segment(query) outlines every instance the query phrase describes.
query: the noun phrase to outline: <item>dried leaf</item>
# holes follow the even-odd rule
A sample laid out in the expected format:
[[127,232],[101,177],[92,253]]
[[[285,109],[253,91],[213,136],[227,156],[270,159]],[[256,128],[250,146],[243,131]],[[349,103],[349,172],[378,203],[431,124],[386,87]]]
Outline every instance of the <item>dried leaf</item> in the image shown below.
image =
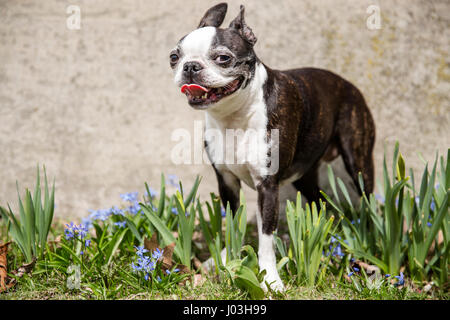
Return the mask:
[[376,274],[380,274],[380,270],[377,266],[373,265],[370,265],[364,262],[359,260],[352,261],[350,265],[352,269],[355,267],[359,268],[359,269],[363,268],[368,276],[370,276]]
[[151,239],[149,240],[146,238],[144,238],[144,245],[145,249],[150,250],[148,251],[152,252],[158,248],[159,248],[159,245],[157,240],[157,236],[156,232],[154,232]]
[[15,283],[15,281],[7,276],[7,259],[8,245],[12,242],[8,242],[4,244],[0,244],[0,293],[5,291],[11,288]]
[[151,252],[157,249],[163,250],[162,262],[161,266],[163,271],[172,270],[176,266],[177,269],[179,269],[178,273],[183,274],[190,273],[189,268],[184,265],[176,263],[173,259],[173,254],[175,246],[175,242],[170,244],[163,249],[159,245],[157,239],[157,235],[156,230],[153,234],[151,239],[144,238],[144,247]]
[[175,245],[175,241],[164,248],[164,250],[162,260],[163,264],[164,264],[172,266],[173,265],[173,261],[172,258],[174,250]]
[[19,267],[17,271],[13,271],[12,273],[16,276],[20,278],[21,277],[26,273],[26,274],[30,274],[32,271],[36,262],[36,258],[34,256],[32,262],[25,264],[24,264],[20,267]]
[[56,240],[48,241],[49,247],[51,251],[56,251],[56,249],[61,248],[61,242],[62,238],[61,235],[58,236],[54,239]]

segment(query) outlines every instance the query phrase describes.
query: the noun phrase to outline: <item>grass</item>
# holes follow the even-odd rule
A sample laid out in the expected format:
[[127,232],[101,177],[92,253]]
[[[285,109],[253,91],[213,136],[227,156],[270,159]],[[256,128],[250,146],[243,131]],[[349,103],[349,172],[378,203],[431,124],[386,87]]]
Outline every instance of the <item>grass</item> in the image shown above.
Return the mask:
[[[334,197],[324,194],[327,202],[302,206],[300,193],[296,202],[287,202],[287,225],[280,227],[276,239],[278,270],[287,290],[282,293],[270,291],[265,294],[259,286],[265,274],[258,268],[256,225],[247,225],[245,198],[241,192],[241,205],[233,219],[229,206],[223,210],[217,197],[212,193],[210,201],[202,202],[197,195],[200,178],[188,191],[170,175],[167,183],[163,174],[159,193],[145,185],[146,193],[140,200],[137,192],[122,194],[122,204],[106,210],[91,210],[91,214],[78,225],[74,223],[64,225],[61,221],[53,219],[53,189],[50,196],[45,176],[43,207],[40,201],[41,195],[39,173],[33,197],[27,189],[24,209],[20,206],[20,218],[16,220],[14,212],[3,209],[0,224],[0,243],[12,240],[7,257],[8,281],[14,278],[17,282],[13,288],[0,294],[0,299],[211,299],[232,300],[261,299],[386,299],[390,300],[419,299],[449,299],[448,265],[449,245],[449,221],[448,201],[450,186],[449,152],[446,159],[440,157],[440,168],[435,163],[431,172],[425,167],[419,189],[412,173],[406,175],[405,163],[396,144],[391,177],[384,162],[384,188],[381,192],[382,201],[377,200],[375,194],[363,194],[358,204],[353,204],[341,180],[328,171]],[[217,267],[207,274],[199,265],[199,257],[203,260],[210,256],[214,257]],[[32,273],[18,272],[28,263],[37,257]],[[220,253],[224,248],[228,254],[224,262],[220,257]],[[212,222],[206,222],[205,213]],[[361,190],[365,188],[360,178]]]
[[[130,269],[130,255],[115,257],[106,272],[83,280],[79,290],[72,290],[67,287],[68,273],[57,270],[48,270],[42,269],[31,276],[25,274],[14,289],[0,295],[0,299],[13,300],[45,300],[49,299],[62,300],[109,299],[140,300],[144,299],[157,300],[246,300],[252,298],[246,291],[231,285],[225,281],[219,281],[216,275],[203,275],[204,281],[198,285],[193,284],[194,279],[189,279],[185,285],[176,285],[165,291],[157,290],[151,291],[143,286],[134,286],[123,284],[123,270]],[[449,294],[438,290],[433,290],[427,293],[419,291],[416,286],[409,283],[403,287],[385,286],[378,290],[370,290],[366,288],[359,291],[347,281],[338,280],[333,276],[328,275],[321,286],[309,286],[304,280],[299,282],[285,272],[281,272],[281,277],[286,286],[286,290],[283,294],[273,293],[269,296],[273,300],[366,300],[400,300],[433,299],[446,300],[450,299]],[[24,261],[19,254],[19,248],[13,243],[9,257],[15,257],[8,260],[8,270],[13,270]],[[256,225],[249,224],[246,243],[255,242],[256,232]],[[57,220],[53,224],[53,237],[63,232],[63,224]],[[102,277],[105,284],[104,290],[93,290],[89,285],[101,282]],[[1,234],[5,236],[5,226],[1,226]]]
[[[0,299],[25,300],[38,300],[55,299],[59,300],[74,299],[136,299],[193,300],[245,300],[250,298],[247,292],[223,282],[217,281],[215,276],[207,276],[203,284],[194,286],[190,281],[183,286],[175,286],[167,292],[159,291],[150,291],[123,285],[120,271],[129,267],[129,262],[122,258],[111,266],[112,273],[108,278],[108,286],[104,292],[95,292],[84,284],[77,290],[71,290],[67,288],[67,274],[56,271],[43,272],[29,276],[24,276],[14,290],[1,295]],[[335,281],[332,276],[324,282],[333,285],[313,286],[302,284],[298,285],[294,279],[289,279],[286,274],[281,274],[282,279],[286,284],[286,291],[282,294],[273,294],[270,299],[279,300],[301,300],[305,299],[312,300],[336,299],[341,300],[363,300],[368,299],[372,300],[439,299],[449,299],[448,295],[439,292],[421,293],[407,285],[401,289],[393,287],[384,287],[380,290],[373,290],[365,289],[360,292],[356,290],[348,283]]]

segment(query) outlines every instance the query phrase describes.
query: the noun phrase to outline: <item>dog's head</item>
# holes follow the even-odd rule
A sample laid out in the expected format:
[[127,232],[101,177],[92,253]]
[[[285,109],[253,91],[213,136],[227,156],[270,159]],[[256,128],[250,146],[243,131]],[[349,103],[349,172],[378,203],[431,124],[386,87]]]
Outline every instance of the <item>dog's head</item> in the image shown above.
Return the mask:
[[198,28],[185,36],[180,40],[175,48],[170,54],[170,64],[174,72],[175,82],[187,96],[189,104],[196,109],[206,109],[213,106],[219,106],[227,100],[237,96],[244,90],[253,77],[257,58],[252,48],[257,40],[251,29],[246,24],[244,18],[244,6],[240,6],[240,13],[230,24],[227,29],[219,28],[225,17],[227,10],[227,3],[221,3],[209,9],[199,23]]

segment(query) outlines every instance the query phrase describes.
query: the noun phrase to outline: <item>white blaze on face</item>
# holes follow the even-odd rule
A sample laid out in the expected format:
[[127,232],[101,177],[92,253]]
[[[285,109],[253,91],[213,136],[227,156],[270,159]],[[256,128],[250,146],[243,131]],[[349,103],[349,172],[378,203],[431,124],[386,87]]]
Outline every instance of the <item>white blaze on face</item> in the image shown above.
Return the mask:
[[213,87],[220,87],[224,86],[234,79],[229,77],[226,77],[221,74],[218,66],[211,60],[210,53],[211,47],[216,34],[216,27],[203,27],[205,28],[200,28],[193,31],[184,38],[179,45],[182,55],[175,70],[175,76],[174,81],[179,86],[183,85],[182,80],[183,67],[185,63],[195,61],[200,63],[205,67],[203,78],[206,86]]

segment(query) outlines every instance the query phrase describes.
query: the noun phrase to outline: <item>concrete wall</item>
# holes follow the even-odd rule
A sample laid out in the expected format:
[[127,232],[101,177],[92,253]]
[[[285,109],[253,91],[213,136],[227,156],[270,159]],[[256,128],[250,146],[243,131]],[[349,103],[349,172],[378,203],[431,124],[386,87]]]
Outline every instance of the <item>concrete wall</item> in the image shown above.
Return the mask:
[[[203,120],[203,114],[190,108],[173,83],[167,55],[179,39],[194,28],[203,14],[215,1],[138,1],[61,0],[23,1],[0,0],[0,203],[16,202],[15,181],[19,180],[21,187],[34,185],[36,163],[45,164],[50,178],[56,178],[57,196],[57,216],[66,218],[88,215],[87,209],[106,208],[120,203],[119,193],[130,191],[144,191],[144,180],[157,189],[161,172],[175,174],[189,187],[197,173],[203,175],[201,191],[204,200],[209,192],[217,190],[213,169],[207,165],[176,165],[171,162],[171,150],[176,144],[170,137],[176,128],[186,128],[193,133],[193,120]],[[246,19],[259,39],[255,49],[259,57],[270,66],[279,69],[306,66],[326,68],[338,73],[358,86],[364,94],[378,127],[375,160],[379,179],[385,141],[391,154],[394,142],[399,140],[408,165],[416,170],[423,168],[417,152],[421,153],[426,160],[433,160],[436,151],[445,152],[450,145],[449,123],[450,61],[450,4],[449,0],[435,1],[374,1],[330,0],[310,1],[235,0],[229,1],[229,11],[225,26],[237,15],[240,2],[246,4]],[[81,8],[81,30],[69,30],[66,26],[67,8],[71,3]],[[373,3],[381,8],[381,30],[368,30],[366,8]],[[247,190],[247,198],[254,207],[255,194]]]

